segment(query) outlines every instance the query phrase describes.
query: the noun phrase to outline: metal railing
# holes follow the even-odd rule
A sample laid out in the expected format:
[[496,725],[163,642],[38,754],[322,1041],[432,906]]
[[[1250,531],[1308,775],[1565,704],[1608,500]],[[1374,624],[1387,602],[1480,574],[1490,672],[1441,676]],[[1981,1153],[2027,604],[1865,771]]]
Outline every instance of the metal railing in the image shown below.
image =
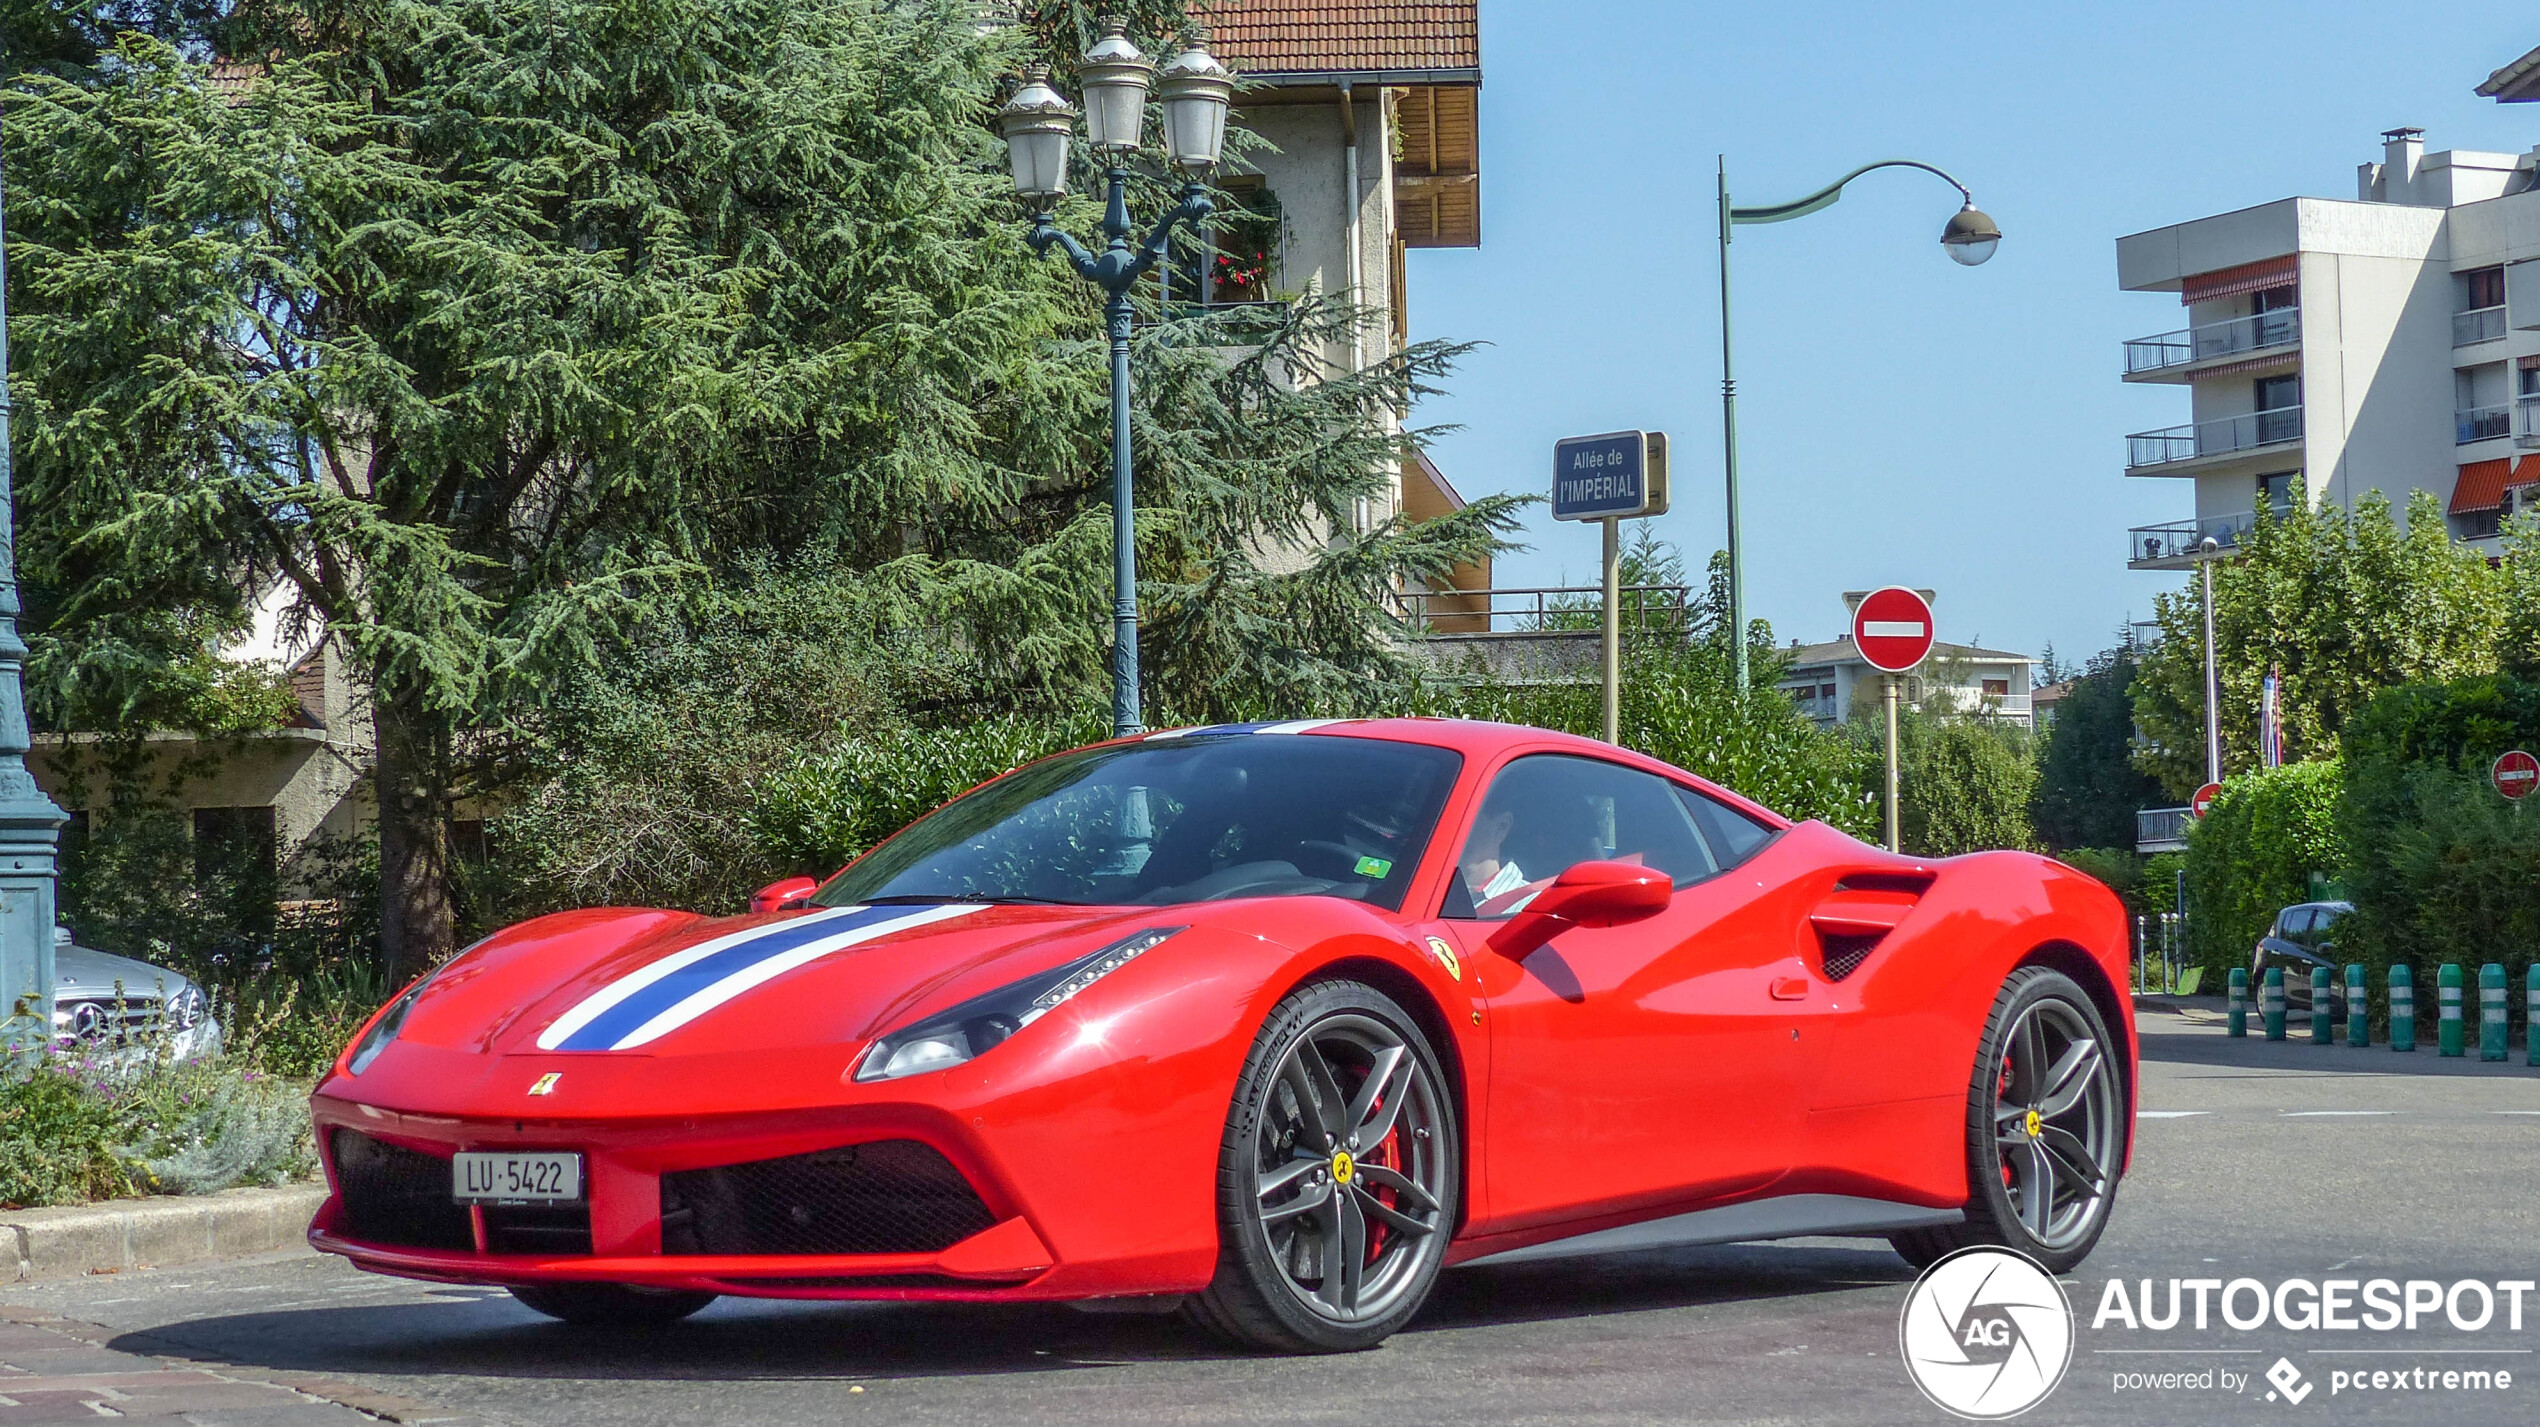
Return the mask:
[[[1602,593],[1601,586],[1564,586],[1400,591],[1387,598],[1388,608],[1415,637],[1442,638],[1552,634],[1593,634],[1601,629]],[[1683,630],[1690,626],[1695,591],[1689,585],[1631,585],[1620,588],[1620,622],[1626,630],[1655,631]]]
[[2144,853],[2185,849],[2186,828],[2192,813],[2191,807],[2145,809],[2137,811],[2137,852]]
[[2128,435],[2128,469],[2152,467],[2302,440],[2302,406],[2296,405]]
[[2174,911],[2154,914],[2140,914],[2135,917],[2134,991],[2139,994],[2183,994],[2187,988],[2182,983],[2188,960],[2187,917]]
[[2162,563],[2196,558],[2202,541],[2211,536],[2224,551],[2235,550],[2255,524],[2255,512],[2244,512],[2225,516],[2199,518],[2130,529],[2128,533],[2128,565],[2133,568],[2149,568]]
[[2215,358],[2267,349],[2299,342],[2301,330],[2299,308],[2278,310],[2124,342],[2127,374],[2161,370]]
[[2511,433],[2512,408],[2510,404],[2498,404],[2456,412],[2456,444],[2505,437]]
[[2506,306],[2499,305],[2456,313],[2453,317],[2453,343],[2455,347],[2502,339],[2506,331]]

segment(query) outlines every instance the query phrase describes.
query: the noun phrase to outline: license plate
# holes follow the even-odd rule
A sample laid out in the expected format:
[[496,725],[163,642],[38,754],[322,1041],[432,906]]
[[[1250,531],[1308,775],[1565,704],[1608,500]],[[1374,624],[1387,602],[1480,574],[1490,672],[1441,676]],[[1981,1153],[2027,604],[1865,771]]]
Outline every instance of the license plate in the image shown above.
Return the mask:
[[454,1199],[461,1203],[534,1204],[580,1201],[582,1194],[583,1156],[574,1152],[461,1152],[454,1157]]

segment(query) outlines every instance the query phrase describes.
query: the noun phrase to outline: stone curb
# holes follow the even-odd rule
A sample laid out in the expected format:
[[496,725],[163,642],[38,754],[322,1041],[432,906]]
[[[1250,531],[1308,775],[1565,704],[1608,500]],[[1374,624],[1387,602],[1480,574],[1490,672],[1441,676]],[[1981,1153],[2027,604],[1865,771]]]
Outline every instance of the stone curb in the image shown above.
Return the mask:
[[206,1196],[159,1197],[62,1208],[0,1211],[0,1269],[18,1282],[196,1263],[268,1253],[303,1244],[308,1224],[327,1193],[322,1185],[295,1185],[276,1188],[237,1189]]

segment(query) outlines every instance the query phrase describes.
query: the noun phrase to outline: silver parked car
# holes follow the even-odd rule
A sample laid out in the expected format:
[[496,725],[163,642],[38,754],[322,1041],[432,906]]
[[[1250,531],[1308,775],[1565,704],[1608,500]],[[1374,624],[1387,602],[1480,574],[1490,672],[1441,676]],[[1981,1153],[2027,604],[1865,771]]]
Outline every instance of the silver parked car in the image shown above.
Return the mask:
[[55,991],[53,1021],[56,1048],[111,1054],[165,1052],[177,1060],[212,1055],[220,1050],[224,1035],[205,992],[184,975],[137,960],[76,945],[69,929],[57,927],[55,934]]

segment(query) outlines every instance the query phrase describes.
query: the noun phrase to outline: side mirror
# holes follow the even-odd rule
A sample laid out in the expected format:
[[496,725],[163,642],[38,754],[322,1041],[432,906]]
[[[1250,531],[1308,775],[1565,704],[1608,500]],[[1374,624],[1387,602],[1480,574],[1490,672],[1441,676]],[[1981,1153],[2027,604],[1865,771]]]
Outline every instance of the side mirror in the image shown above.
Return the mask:
[[1564,871],[1521,912],[1488,939],[1494,950],[1513,959],[1524,957],[1571,927],[1607,927],[1645,919],[1664,910],[1672,902],[1672,880],[1663,872],[1643,865],[1611,861],[1590,861],[1576,864]]
[[819,887],[818,879],[801,876],[781,880],[770,884],[752,895],[750,902],[750,912],[756,914],[788,909],[789,905],[798,906]]

